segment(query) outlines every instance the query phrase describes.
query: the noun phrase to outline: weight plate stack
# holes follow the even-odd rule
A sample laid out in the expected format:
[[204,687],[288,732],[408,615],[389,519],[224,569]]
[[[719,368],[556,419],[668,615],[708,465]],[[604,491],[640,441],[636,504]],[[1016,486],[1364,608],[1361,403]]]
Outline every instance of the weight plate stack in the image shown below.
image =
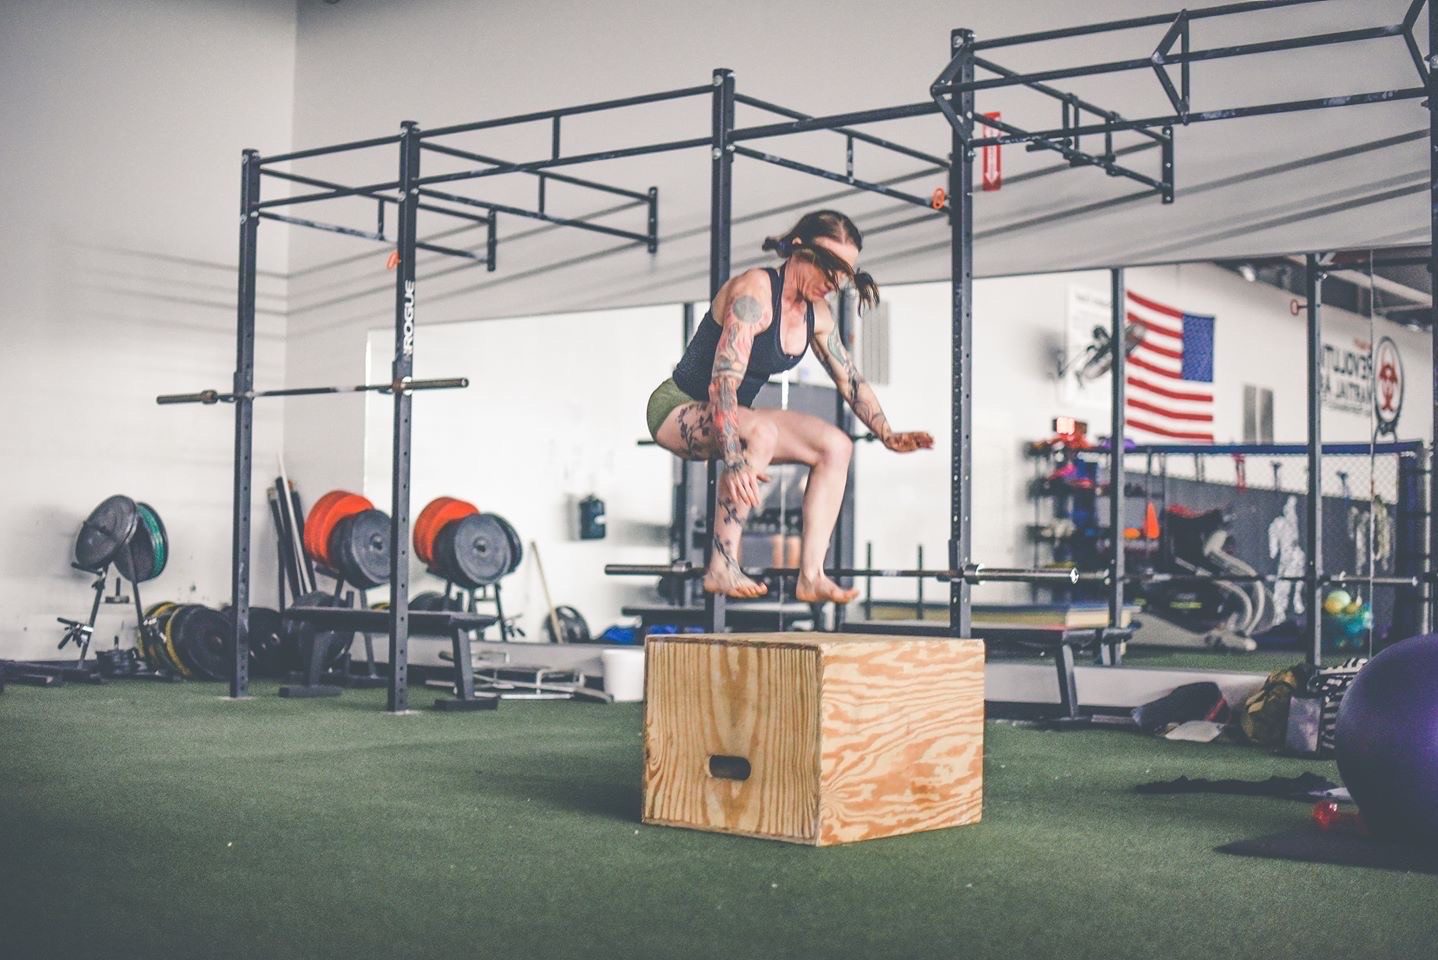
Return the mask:
[[523,543],[514,527],[502,516],[490,513],[489,515],[498,521],[510,545],[511,560],[510,565],[506,573],[513,573],[519,566],[523,558]]
[[156,645],[159,660],[165,664],[169,672],[176,673],[186,679],[192,679],[194,675],[193,671],[180,655],[178,643],[178,631],[188,617],[197,609],[199,605],[181,605],[169,612],[165,619],[161,637],[162,642]]
[[328,554],[330,539],[338,523],[348,517],[373,508],[374,504],[362,495],[347,491],[335,490],[324,494],[314,505],[304,522],[302,541],[306,554],[329,570],[337,570],[336,564]]
[[390,576],[391,559],[390,544],[390,517],[379,509],[369,509],[343,519],[333,528],[328,545],[328,555],[334,563],[334,569],[350,584],[362,590],[388,583]]
[[142,660],[153,671],[177,674],[180,672],[170,659],[165,648],[165,634],[168,629],[170,618],[181,608],[174,602],[164,601],[151,606],[146,612],[145,621],[139,634],[139,649]]
[[[280,614],[274,609],[262,607],[251,607],[249,621],[249,646],[251,675],[272,678],[280,678],[297,668],[292,660],[282,631]],[[225,604],[219,611],[228,621],[232,619],[232,608]],[[224,676],[228,679],[229,663],[227,653]]]
[[95,508],[83,523],[77,537],[74,552],[75,564],[88,571],[101,572],[122,553],[133,535],[139,522],[138,509],[134,500],[121,494],[108,498]]
[[189,671],[186,677],[217,682],[228,676],[228,640],[232,628],[230,618],[225,614],[201,605],[188,605],[183,614],[173,619],[170,632],[174,639],[177,656]]
[[470,588],[476,588],[495,583],[512,569],[510,542],[496,517],[489,514],[474,514],[449,523],[439,532],[434,545],[435,568],[448,579]]
[[249,633],[249,645],[252,670],[257,676],[280,678],[299,667],[288,648],[283,634],[280,614],[276,610],[253,606],[250,610]]
[[439,497],[427,504],[415,520],[413,532],[413,543],[416,557],[428,566],[435,566],[435,542],[441,530],[450,523],[479,512],[472,503],[451,497]]
[[149,648],[156,630],[158,616],[175,605],[171,602],[164,601],[150,605],[144,610],[142,620],[137,631],[136,642],[136,649],[142,662],[153,669],[152,657]]

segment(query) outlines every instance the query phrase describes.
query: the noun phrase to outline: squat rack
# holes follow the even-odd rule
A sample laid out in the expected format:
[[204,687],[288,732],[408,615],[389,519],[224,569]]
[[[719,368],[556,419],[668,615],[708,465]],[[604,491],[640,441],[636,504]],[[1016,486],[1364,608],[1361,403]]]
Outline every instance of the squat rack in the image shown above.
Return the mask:
[[[1053,570],[989,570],[971,554],[972,442],[973,161],[977,149],[1015,144],[1058,153],[1070,166],[1089,167],[1138,183],[1144,188],[1124,200],[1156,195],[1166,204],[1174,202],[1175,127],[1199,123],[1424,98],[1430,119],[1431,232],[1438,236],[1438,100],[1434,72],[1438,62],[1438,14],[1428,6],[1428,58],[1421,53],[1413,31],[1428,0],[1412,0],[1401,23],[1200,49],[1190,47],[1194,23],[1330,0],[1269,0],[1236,3],[983,40],[966,28],[951,32],[949,61],[930,89],[931,101],[817,117],[730,93],[728,72],[716,90],[711,263],[711,298],[728,274],[729,208],[729,153],[746,156],[922,206],[925,199],[853,177],[854,127],[941,112],[952,128],[952,151],[947,161],[888,143],[884,144],[948,171],[947,201],[933,204],[948,214],[951,233],[952,357],[949,563],[944,570],[840,570],[837,574],[934,578],[950,584],[949,636],[968,637],[972,626],[972,585],[983,582],[1053,582]],[[1271,102],[1193,111],[1191,64],[1281,51],[1401,38],[1421,86],[1320,98]],[[1321,568],[1322,385],[1321,286],[1328,260],[1312,252],[1306,256],[1308,474],[1306,598],[1310,609],[1320,609],[1325,577]],[[1157,47],[1146,57],[1021,73],[979,55],[980,51],[1146,28],[1167,27]],[[1133,120],[1051,86],[1051,81],[1122,72],[1152,70],[1174,112]],[[1108,494],[1111,517],[1121,517],[1124,477],[1122,436],[1126,433],[1125,281],[1123,268],[1110,269],[1112,412]],[[991,116],[977,117],[975,91],[1021,86],[1059,102],[1061,123],[1053,129],[1026,130]],[[839,131],[848,137],[843,175],[740,146],[743,142],[820,130]],[[1109,587],[1110,636],[1122,629],[1125,574],[1122,538],[1114,536],[1107,573],[1076,575],[1083,580],[1099,580]],[[731,121],[735,101],[792,117],[790,122],[735,129]],[[1429,523],[1429,545],[1420,584],[1427,624],[1436,616],[1431,557],[1438,552],[1438,523]],[[680,565],[610,565],[605,571],[616,575],[701,576],[703,571]],[[1159,169],[1151,176],[1120,164],[1117,158],[1154,145],[1159,148]],[[1321,662],[1321,623],[1311,617],[1306,655],[1311,663]],[[724,629],[723,598],[705,600],[709,629]],[[1146,142],[1116,149],[1115,135],[1133,132]],[[1438,483],[1429,483],[1428,513],[1438,516]],[[1438,323],[1433,323],[1434,375],[1438,391]],[[709,464],[711,531],[717,471]],[[1438,265],[1438,251],[1432,248],[1425,262],[1432,273]],[[1436,393],[1432,426],[1438,439],[1438,397]],[[779,567],[761,573],[792,575],[795,571]],[[976,136],[979,123],[998,132]],[[1084,138],[1102,145],[1084,150]],[[994,76],[977,79],[979,69]]]
[[[496,266],[498,213],[621,237],[657,250],[657,189],[639,192],[551,172],[560,166],[706,147],[711,155],[710,298],[730,275],[734,156],[744,156],[947,214],[951,232],[952,340],[950,531],[947,570],[841,572],[932,577],[949,583],[949,635],[963,637],[971,633],[971,585],[981,582],[1050,582],[1055,571],[987,568],[971,557],[972,437],[973,162],[977,148],[1020,143],[1059,154],[1070,166],[1092,167],[1142,185],[1137,196],[1156,195],[1166,204],[1174,200],[1174,125],[1426,97],[1430,118],[1432,207],[1429,227],[1438,232],[1438,101],[1432,52],[1438,49],[1438,16],[1429,6],[1429,58],[1423,58],[1412,32],[1427,0],[1413,0],[1401,24],[1195,50],[1190,49],[1191,26],[1198,21],[1329,0],[1252,1],[979,41],[969,29],[952,31],[949,60],[924,102],[818,117],[736,93],[732,71],[719,69],[707,85],[425,130],[406,120],[399,134],[262,158],[254,149],[243,154],[236,363],[233,393],[220,396],[236,405],[232,574],[234,633],[230,696],[247,696],[251,461],[254,389],[256,237],[261,218],[397,245],[392,383],[368,386],[394,395],[391,533],[390,712],[407,710],[409,484],[412,392],[423,385],[412,378],[416,300],[416,253],[422,250]],[[1190,63],[1383,38],[1402,38],[1422,82],[1420,87],[1193,112]],[[711,136],[564,156],[559,148],[562,117],[705,95],[711,96]],[[1163,39],[1148,57],[1024,74],[980,57],[978,51],[1167,25]],[[1308,271],[1309,566],[1305,586],[1315,597],[1323,582],[1318,567],[1321,439],[1320,257],[1309,254]],[[1057,89],[1049,81],[1134,70],[1152,70],[1175,110],[1171,115],[1130,119]],[[909,157],[948,173],[947,200],[937,202],[854,176],[853,145],[857,140]],[[549,179],[616,194],[648,207],[644,233],[547,213],[545,187]],[[399,146],[399,174],[395,180],[354,187],[274,169],[273,164],[351,151]],[[975,91],[1019,85],[1060,102],[1061,126],[1031,132],[991,117],[982,120],[996,135],[975,136]],[[434,141],[450,135],[542,120],[553,124],[551,156],[515,164]],[[785,159],[741,144],[818,130],[840,133],[846,140],[844,173]],[[952,153],[945,159],[860,131],[857,126],[941,113],[950,124]],[[437,189],[437,185],[510,174],[534,175],[538,180],[538,209],[518,208]],[[372,232],[274,213],[277,207],[344,198],[367,198],[377,203],[378,230]],[[468,220],[488,229],[485,255],[418,239],[419,210]],[[1111,270],[1113,302],[1113,438],[1124,436],[1123,271]],[[1115,134],[1132,133],[1159,150],[1159,167],[1153,176],[1117,162],[1138,147],[1114,147]],[[1074,576],[1099,579],[1110,587],[1110,627],[1119,630],[1125,578],[1120,540],[1106,573]],[[454,173],[421,175],[420,160],[425,149],[483,165]],[[263,201],[260,191],[261,174],[323,189],[319,192]],[[786,117],[782,122],[738,129],[733,118],[738,103]],[[1111,444],[1110,502],[1116,518],[1123,487],[1122,442]],[[665,565],[614,565],[605,572],[622,575],[700,575]],[[724,598],[708,596],[705,615],[710,630],[724,630]],[[708,466],[710,530],[718,475],[713,461]],[[397,207],[397,237],[385,235],[384,212]],[[1321,658],[1315,617],[1309,660]],[[1431,570],[1425,566],[1424,591],[1431,617]],[[1438,549],[1438,524],[1429,524],[1430,545]],[[1434,512],[1435,484],[1429,484],[1429,512]],[[181,397],[195,402],[215,393]],[[1177,88],[1168,72],[1179,68]],[[976,80],[976,69],[995,75]]]

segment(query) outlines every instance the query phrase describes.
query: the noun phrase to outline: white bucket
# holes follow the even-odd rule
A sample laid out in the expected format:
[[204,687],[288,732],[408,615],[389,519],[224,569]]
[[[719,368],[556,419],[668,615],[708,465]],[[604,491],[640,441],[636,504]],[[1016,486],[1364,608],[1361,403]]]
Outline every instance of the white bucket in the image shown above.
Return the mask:
[[624,648],[606,648],[601,653],[604,687],[613,697],[616,702],[636,702],[644,699],[645,650],[641,647]]

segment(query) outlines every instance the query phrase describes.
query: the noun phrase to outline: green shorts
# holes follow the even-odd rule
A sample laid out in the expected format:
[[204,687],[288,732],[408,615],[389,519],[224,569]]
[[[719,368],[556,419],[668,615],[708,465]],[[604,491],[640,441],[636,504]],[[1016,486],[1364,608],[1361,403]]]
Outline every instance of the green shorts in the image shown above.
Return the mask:
[[664,422],[672,411],[686,404],[696,402],[693,398],[683,391],[671,377],[659,385],[652,393],[648,401],[646,413],[647,423],[651,437],[657,441],[657,435]]

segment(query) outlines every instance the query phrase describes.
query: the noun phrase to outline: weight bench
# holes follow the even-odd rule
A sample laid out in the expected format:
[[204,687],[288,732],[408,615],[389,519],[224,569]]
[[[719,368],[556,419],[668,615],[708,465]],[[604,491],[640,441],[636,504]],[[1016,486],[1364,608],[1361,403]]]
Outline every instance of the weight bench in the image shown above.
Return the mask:
[[[797,622],[807,622],[813,625],[820,621],[816,606],[798,601],[738,603],[732,602],[725,605],[725,621],[730,628],[745,632],[769,632],[785,630]],[[679,627],[708,625],[704,607],[695,607],[660,605],[621,606],[621,615],[640,619],[635,641],[642,644],[650,629],[655,626],[668,625]]]
[[[358,633],[388,633],[391,612],[383,610],[298,606],[291,606],[281,613],[283,619],[315,627],[308,650],[301,651],[306,664],[303,686],[281,687],[281,697],[304,698],[339,696],[341,687],[322,684],[328,644],[318,642],[323,633],[353,634]],[[447,637],[451,640],[455,674],[455,697],[435,700],[435,709],[449,711],[496,709],[499,697],[475,692],[470,639],[470,632],[484,630],[499,621],[495,615],[454,611],[410,611],[408,615],[410,636]]]
[[[1105,663],[1119,663],[1119,646],[1132,639],[1134,628],[1078,628],[1025,625],[987,625],[974,627],[974,633],[986,642],[1019,644],[1053,650],[1057,675],[1060,713],[1049,721],[1058,726],[1079,725],[1089,722],[1080,712],[1076,684],[1074,652],[1076,648],[1096,648]],[[948,623],[912,621],[871,621],[859,623],[846,623],[845,632],[875,634],[950,637]]]

